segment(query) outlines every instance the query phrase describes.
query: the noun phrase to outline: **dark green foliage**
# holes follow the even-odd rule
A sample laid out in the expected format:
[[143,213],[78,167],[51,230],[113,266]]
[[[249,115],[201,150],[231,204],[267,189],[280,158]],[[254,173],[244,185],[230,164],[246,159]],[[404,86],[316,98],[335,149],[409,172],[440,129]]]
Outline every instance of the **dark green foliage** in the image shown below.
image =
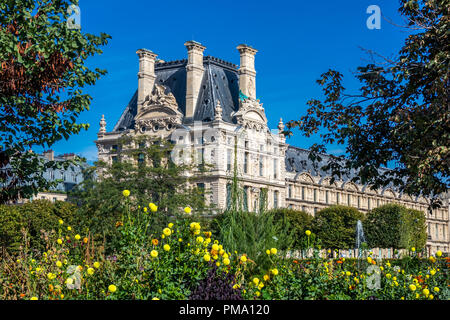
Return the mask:
[[423,248],[426,243],[426,234],[425,215],[422,211],[413,210],[397,204],[387,204],[374,209],[369,212],[364,223],[364,229],[369,246],[373,247],[388,248],[397,248],[395,249],[415,247],[419,249]]
[[[69,193],[69,200],[79,206],[78,218],[80,226],[87,228],[99,239],[105,239],[110,246],[114,248],[114,242],[118,237],[116,223],[122,219],[123,205],[123,190],[130,190],[134,208],[142,211],[152,203],[158,206],[158,213],[151,215],[152,220],[149,232],[159,230],[168,223],[171,216],[177,216],[183,213],[183,207],[191,206],[194,215],[198,215],[206,211],[207,207],[204,202],[205,196],[198,188],[190,186],[191,181],[184,173],[192,170],[192,166],[182,165],[176,165],[170,161],[170,153],[173,147],[169,142],[159,141],[154,141],[144,137],[134,139],[124,138],[119,142],[120,160],[110,165],[103,162],[97,162],[95,167],[89,168],[85,173],[84,182]],[[136,159],[140,158],[145,160],[137,164],[126,159]]]
[[305,237],[305,230],[311,230],[312,226],[312,221],[313,217],[306,212],[287,208],[271,209],[269,213],[273,214],[276,222],[281,222],[285,231],[291,234],[294,241],[292,245],[292,249],[298,249],[303,248],[304,241],[301,240]]
[[25,245],[25,234],[28,243],[33,250],[40,251],[44,249],[45,242],[42,236],[44,235],[43,231],[48,232],[52,230],[57,230],[59,225],[58,220],[61,219],[68,224],[74,221],[74,216],[76,212],[76,207],[69,203],[58,201],[54,203],[47,200],[36,200],[22,205],[13,206],[0,205],[0,242],[1,250],[7,250],[11,253],[17,252],[18,248]]
[[356,225],[358,220],[364,221],[364,215],[355,208],[345,206],[335,205],[321,210],[317,212],[312,222],[312,232],[315,233],[320,240],[323,248],[328,248],[351,249],[355,248],[355,243]]
[[189,297],[189,300],[242,300],[241,292],[241,288],[233,289],[234,281],[235,283],[234,275],[231,273],[224,273],[226,272],[219,273],[215,264],[208,270],[208,273],[205,279],[201,280],[197,287],[193,290]]
[[[309,108],[298,121],[292,121],[287,124],[288,129],[298,127],[307,137],[319,133],[321,140],[319,144],[312,146],[311,158],[320,160],[320,152],[326,152],[326,145],[341,144],[346,146],[347,157],[331,157],[325,170],[329,169],[334,177],[339,177],[355,169],[359,169],[359,174],[352,181],[380,188],[393,184],[402,192],[412,195],[420,195],[432,198],[430,208],[441,205],[439,196],[447,191],[450,186],[450,147],[450,116],[449,109],[450,73],[448,0],[401,0],[399,11],[404,18],[409,29],[404,43],[395,58],[387,58],[368,50],[372,62],[359,68],[354,74],[361,85],[357,92],[349,92],[344,89],[343,74],[333,69],[323,73],[317,82],[323,89],[324,99],[312,99],[308,102]],[[386,166],[393,164],[392,170],[383,170]]]
[[92,70],[84,65],[88,58],[102,53],[101,46],[106,45],[110,36],[102,33],[98,36],[82,32],[78,29],[67,28],[68,7],[79,2],[68,0],[9,0],[0,2],[0,131],[1,135],[0,150],[0,165],[4,170],[0,171],[0,183],[5,185],[0,189],[0,204],[20,198],[27,199],[38,192],[51,186],[42,176],[47,168],[59,168],[58,163],[52,161],[45,163],[34,153],[28,152],[35,147],[48,148],[61,139],[68,139],[70,135],[79,133],[83,129],[88,129],[89,124],[76,122],[82,111],[88,110],[92,99],[90,95],[83,93],[85,87],[94,84],[107,71],[96,68]]

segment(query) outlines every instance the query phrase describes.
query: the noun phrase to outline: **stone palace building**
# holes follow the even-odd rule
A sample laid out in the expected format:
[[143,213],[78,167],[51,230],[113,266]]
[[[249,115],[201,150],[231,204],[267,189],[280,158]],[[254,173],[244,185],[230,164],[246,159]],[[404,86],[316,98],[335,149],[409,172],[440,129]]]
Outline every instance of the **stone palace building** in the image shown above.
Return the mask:
[[204,56],[205,47],[194,41],[189,41],[184,44],[187,50],[187,59],[166,62],[156,59],[157,54],[145,49],[136,51],[139,58],[138,88],[112,130],[107,132],[105,117],[101,119],[97,142],[99,160],[110,162],[117,161],[121,157],[117,139],[125,135],[132,136],[144,135],[172,140],[176,145],[173,154],[174,160],[187,161],[191,159],[212,165],[207,175],[197,179],[197,185],[209,193],[207,200],[224,209],[230,197],[230,182],[235,162],[238,166],[239,177],[244,189],[244,204],[248,210],[257,210],[263,189],[266,195],[268,208],[288,207],[308,212],[313,216],[318,210],[334,204],[353,206],[364,212],[384,204],[392,202],[423,211],[426,215],[428,228],[427,246],[430,252],[438,250],[449,252],[449,202],[445,199],[445,206],[428,213],[428,200],[421,197],[415,198],[397,193],[395,189],[371,190],[368,186],[358,185],[350,181],[350,177],[330,184],[330,177],[324,172],[314,169],[308,157],[308,150],[288,145],[283,134],[284,126],[281,119],[276,130],[269,130],[263,105],[256,97],[255,49],[243,44],[236,47],[241,58],[239,66],[212,56]]

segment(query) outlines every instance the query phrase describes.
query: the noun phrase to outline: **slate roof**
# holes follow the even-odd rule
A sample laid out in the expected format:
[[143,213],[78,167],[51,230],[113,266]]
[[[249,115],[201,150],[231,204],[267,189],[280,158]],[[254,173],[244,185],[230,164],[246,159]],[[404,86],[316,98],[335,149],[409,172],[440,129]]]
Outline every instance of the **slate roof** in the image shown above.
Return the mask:
[[[223,111],[222,115],[223,121],[233,123],[232,112],[237,111],[239,107],[239,84],[238,67],[232,63],[210,56],[205,56],[203,60],[204,72],[194,116],[192,119],[184,118],[183,123],[185,124],[197,121],[207,122],[214,120],[214,110],[219,100]],[[178,104],[179,110],[184,116],[186,112],[186,69],[187,59],[159,63],[155,64],[156,83],[166,86],[166,93],[171,92],[174,96]],[[114,127],[113,132],[117,131],[121,131],[134,128],[134,118],[137,112],[137,90],[123,112],[120,118]]]

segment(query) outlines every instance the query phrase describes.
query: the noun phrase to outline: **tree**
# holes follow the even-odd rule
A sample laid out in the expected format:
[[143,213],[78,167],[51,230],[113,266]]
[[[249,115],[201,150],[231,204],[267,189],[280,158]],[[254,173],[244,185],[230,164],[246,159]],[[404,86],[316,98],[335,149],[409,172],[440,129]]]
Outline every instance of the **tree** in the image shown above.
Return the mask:
[[[338,178],[356,168],[358,174],[351,180],[370,185],[374,188],[384,187],[391,184],[398,187],[400,191],[412,195],[423,195],[432,199],[430,209],[441,206],[440,195],[447,191],[450,183],[449,175],[450,169],[450,118],[448,97],[450,92],[449,71],[449,11],[448,0],[401,0],[399,11],[408,21],[408,27],[412,30],[395,59],[388,59],[371,52],[372,63],[359,67],[356,76],[361,85],[358,93],[347,93],[343,85],[343,75],[334,69],[323,73],[317,83],[322,86],[325,97],[322,101],[315,99],[308,101],[309,109],[298,121],[291,121],[287,124],[288,130],[285,134],[292,134],[291,129],[297,127],[308,137],[323,129],[320,134],[321,142],[311,147],[311,159],[321,161],[320,153],[326,151],[325,144],[345,144],[348,157],[338,156],[331,156],[323,169],[331,172],[333,176]],[[389,165],[395,166],[390,170],[383,170]]]
[[[274,215],[274,219],[277,223],[282,221],[284,225],[284,230],[291,234],[294,240],[292,247],[297,249],[302,247],[302,238],[304,238],[306,230],[310,230],[312,227],[312,223],[313,217],[306,212],[287,208],[279,208],[270,210],[270,214]],[[284,223],[285,220],[288,223]]]
[[43,172],[50,168],[58,168],[63,165],[53,161],[44,162],[39,156],[30,152],[34,146],[49,148],[57,141],[88,128],[89,124],[76,122],[80,112],[88,110],[92,98],[81,90],[86,86],[94,84],[107,71],[98,69],[91,70],[85,66],[85,60],[90,56],[103,53],[98,47],[106,44],[110,36],[103,33],[99,36],[86,33],[82,33],[80,29],[70,29],[67,24],[69,6],[78,2],[68,0],[9,0],[0,2],[0,170],[0,204],[20,198],[29,198],[40,190],[49,188],[51,184],[43,178]]
[[174,145],[169,142],[161,140],[156,140],[143,136],[135,138],[125,136],[118,141],[119,160],[110,164],[100,161],[84,172],[84,181],[73,189],[68,195],[70,201],[76,204],[80,207],[78,217],[80,226],[87,228],[97,236],[105,236],[107,240],[112,240],[116,234],[116,223],[120,221],[123,210],[122,190],[129,190],[134,205],[150,212],[149,204],[154,203],[158,208],[157,213],[152,215],[153,219],[149,231],[157,230],[167,224],[170,216],[178,215],[187,206],[191,207],[195,214],[202,214],[209,208],[205,203],[205,192],[197,187],[194,180],[184,173],[195,170],[194,165],[174,164],[169,157]]
[[364,223],[364,228],[369,246],[383,248],[397,248],[395,249],[405,248],[409,249],[410,247],[423,248],[426,243],[426,231],[425,216],[423,212],[417,210],[409,209],[403,206],[396,204],[387,204],[374,209],[369,212]]
[[318,211],[312,221],[312,230],[320,240],[322,245],[325,248],[342,249],[351,249],[355,248],[356,225],[358,220],[364,221],[364,215],[355,208],[345,206],[335,205]]

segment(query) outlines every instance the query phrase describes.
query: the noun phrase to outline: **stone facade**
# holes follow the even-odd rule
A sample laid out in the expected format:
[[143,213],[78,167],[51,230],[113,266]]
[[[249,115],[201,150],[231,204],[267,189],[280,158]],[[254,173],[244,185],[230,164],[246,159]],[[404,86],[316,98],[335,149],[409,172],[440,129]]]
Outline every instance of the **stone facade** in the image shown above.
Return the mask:
[[385,203],[394,202],[426,212],[428,228],[428,247],[431,253],[437,250],[449,252],[449,205],[447,200],[443,208],[435,210],[430,214],[427,210],[428,200],[424,198],[414,198],[399,194],[392,188],[374,191],[367,187],[350,182],[351,176],[331,184],[327,173],[314,169],[307,156],[309,151],[288,145],[282,133],[284,126],[281,118],[277,129],[269,130],[263,105],[256,97],[256,85],[255,56],[258,51],[247,45],[239,45],[237,49],[240,55],[240,67],[217,58],[203,55],[205,47],[194,41],[187,41],[185,45],[189,59],[165,62],[156,60],[156,54],[146,49],[137,50],[139,61],[138,88],[119,120],[111,131],[106,131],[106,119],[102,116],[97,142],[99,160],[110,162],[119,160],[121,151],[118,147],[118,139],[124,136],[135,136],[144,135],[154,138],[171,139],[176,145],[171,157],[175,161],[196,161],[200,165],[208,164],[210,169],[206,176],[187,173],[197,178],[196,183],[209,193],[207,200],[221,209],[225,208],[229,199],[229,187],[235,162],[245,194],[244,199],[248,210],[257,210],[263,190],[267,191],[267,204],[269,208],[288,207],[306,211],[313,215],[319,210],[333,204],[349,205],[366,212]]

